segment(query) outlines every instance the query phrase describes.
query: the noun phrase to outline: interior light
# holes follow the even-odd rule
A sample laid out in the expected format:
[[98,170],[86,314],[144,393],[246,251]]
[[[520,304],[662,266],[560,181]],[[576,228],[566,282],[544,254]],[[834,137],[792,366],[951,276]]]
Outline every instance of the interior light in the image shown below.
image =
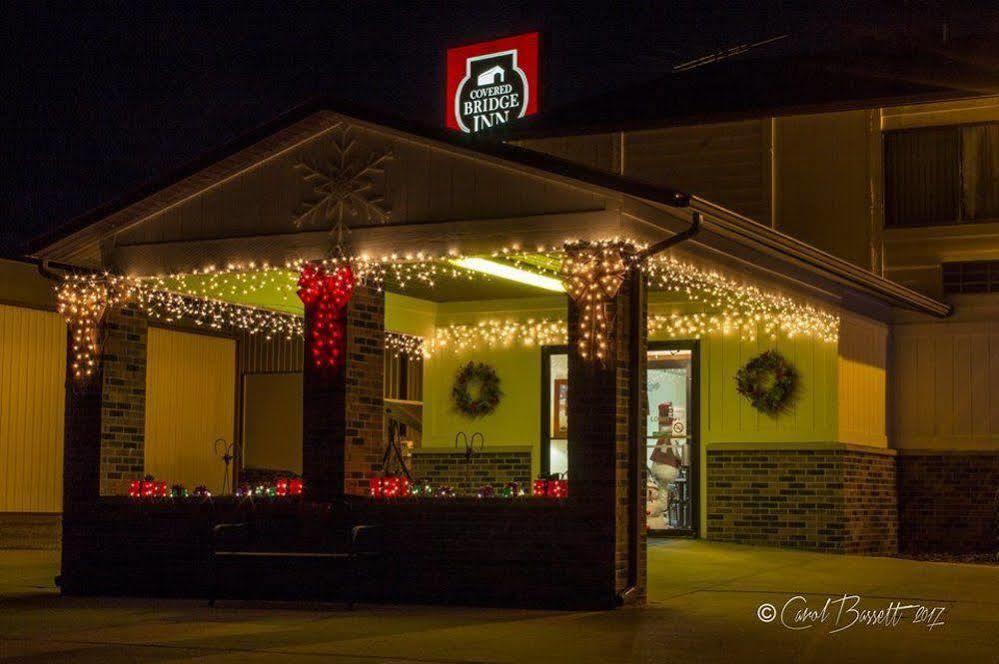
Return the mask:
[[525,270],[502,263],[482,258],[473,257],[450,260],[452,264],[467,269],[498,277],[543,289],[556,292],[565,292],[565,288],[560,280]]

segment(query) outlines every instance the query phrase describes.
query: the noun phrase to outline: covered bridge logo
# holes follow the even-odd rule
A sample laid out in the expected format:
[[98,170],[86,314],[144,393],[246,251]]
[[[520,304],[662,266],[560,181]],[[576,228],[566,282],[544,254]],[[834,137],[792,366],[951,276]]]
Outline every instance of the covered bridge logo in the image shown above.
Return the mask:
[[448,50],[448,91],[449,107],[447,123],[450,128],[472,133],[500,125],[536,112],[537,50],[537,32],[523,35]]

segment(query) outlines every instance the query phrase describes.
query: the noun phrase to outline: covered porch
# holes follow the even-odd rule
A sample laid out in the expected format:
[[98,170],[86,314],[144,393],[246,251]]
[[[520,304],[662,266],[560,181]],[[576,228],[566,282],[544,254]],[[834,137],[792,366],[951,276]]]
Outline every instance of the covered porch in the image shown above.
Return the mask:
[[[887,319],[892,306],[933,308],[936,304],[701,200],[563,169],[517,151],[497,154],[324,112],[294,123],[276,135],[289,144],[246,150],[155,195],[102,217],[39,254],[83,269],[64,269],[58,295],[71,332],[68,364],[62,589],[67,593],[199,595],[210,581],[206,558],[212,526],[228,522],[282,523],[281,535],[300,541],[367,522],[383,526],[385,554],[363,579],[365,597],[414,601],[602,607],[644,600],[647,532],[841,551],[886,552],[894,546],[894,508],[868,490],[887,492],[894,469],[884,426]],[[795,397],[764,413],[735,388],[740,368],[771,350],[793,368]],[[315,581],[320,570],[299,567],[244,571],[229,592],[246,595],[337,596],[337,579],[323,591]],[[702,222],[698,235],[660,255],[645,250],[694,226]],[[476,200],[456,222],[462,194]],[[290,480],[301,478],[303,493],[290,492]]]

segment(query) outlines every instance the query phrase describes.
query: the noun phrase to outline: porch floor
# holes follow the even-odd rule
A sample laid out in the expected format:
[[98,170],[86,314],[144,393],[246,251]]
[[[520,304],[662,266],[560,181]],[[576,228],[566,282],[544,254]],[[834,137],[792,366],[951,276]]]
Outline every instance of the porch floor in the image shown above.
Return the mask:
[[[971,661],[992,661],[999,648],[999,567],[827,555],[681,540],[652,542],[649,553],[650,601],[646,608],[587,613],[445,607],[361,606],[351,613],[334,604],[329,606],[224,602],[212,610],[201,601],[59,598],[52,583],[59,554],[48,551],[0,551],[0,660],[23,662],[90,661],[106,664],[119,661],[224,662],[321,661],[355,662],[638,661],[707,662],[732,661],[939,661],[959,655]],[[946,607],[942,625],[930,631],[905,619],[896,628],[857,626],[832,635],[829,622],[804,631],[788,631],[776,621],[767,625],[757,618],[757,606],[767,601],[780,608],[792,595],[803,594],[814,608],[845,593],[862,595],[861,608],[885,608],[890,601]]]

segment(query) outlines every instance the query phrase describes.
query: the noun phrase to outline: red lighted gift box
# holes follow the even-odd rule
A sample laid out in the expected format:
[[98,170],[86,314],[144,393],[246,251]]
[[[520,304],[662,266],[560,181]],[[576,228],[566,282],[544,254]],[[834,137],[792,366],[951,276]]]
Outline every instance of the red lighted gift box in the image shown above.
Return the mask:
[[167,483],[165,481],[135,480],[130,482],[129,496],[133,498],[162,498],[168,495]]
[[369,487],[371,496],[377,498],[391,498],[408,496],[410,492],[410,484],[408,478],[397,476],[385,476],[381,477],[373,477],[369,479]]
[[291,496],[300,496],[303,492],[303,483],[301,479],[291,479],[279,478],[275,484],[275,489],[276,495],[280,497]]
[[536,479],[533,484],[533,496],[555,498],[563,498],[567,497],[568,489],[568,481],[565,479],[540,479]]

